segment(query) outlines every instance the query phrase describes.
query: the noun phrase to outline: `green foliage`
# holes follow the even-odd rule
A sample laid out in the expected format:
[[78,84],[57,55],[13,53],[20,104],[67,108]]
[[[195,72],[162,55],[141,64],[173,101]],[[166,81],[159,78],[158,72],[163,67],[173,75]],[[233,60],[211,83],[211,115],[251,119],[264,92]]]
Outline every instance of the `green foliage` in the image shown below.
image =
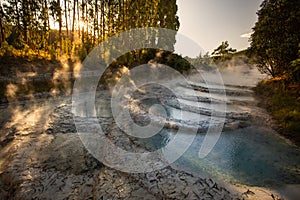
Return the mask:
[[[176,0],[158,0],[140,1],[124,0],[116,1],[110,0],[106,1],[74,0],[49,0],[45,1],[37,0],[22,0],[18,1],[12,0],[5,0],[0,7],[1,14],[0,21],[1,36],[0,45],[5,41],[15,49],[24,51],[24,55],[28,55],[28,53],[33,51],[39,54],[41,50],[48,53],[52,60],[61,57],[79,57],[82,61],[90,51],[98,44],[113,35],[130,29],[142,27],[160,27],[175,30],[179,30],[179,20],[177,15],[177,9]],[[137,51],[131,52],[138,55],[127,56],[127,62],[136,63],[140,62],[141,56],[149,56],[146,54],[141,54]],[[174,48],[175,38],[175,34],[167,38],[159,37],[163,40],[168,40],[169,49]],[[50,23],[51,21],[58,25],[58,30],[50,29]],[[4,40],[2,38],[4,32]],[[7,51],[8,54],[12,51]]]
[[173,53],[171,52],[166,51],[162,51],[157,53],[160,55],[156,57],[153,61],[159,63],[164,64],[173,68],[182,73],[186,72],[191,69],[191,64],[181,56]]
[[56,50],[54,46],[52,44],[49,48],[49,50],[48,50],[50,55],[50,59],[52,60],[56,60],[57,58],[56,54]]
[[24,48],[24,45],[22,41],[22,37],[21,35],[16,28],[13,28],[10,34],[6,40],[7,41],[10,46],[11,44],[14,48],[18,49],[20,49]]
[[6,57],[10,57],[14,55],[14,50],[13,46],[9,45],[7,42],[3,42],[2,45],[2,47],[0,49],[0,55]]
[[122,69],[124,68],[131,69],[139,65],[150,63],[157,63],[166,65],[171,67],[182,73],[189,71],[192,67],[189,62],[180,56],[171,52],[154,49],[139,49],[125,54],[121,56],[109,65],[104,74],[101,78],[100,82],[105,84],[110,83],[115,83],[113,82],[123,75]]
[[258,21],[253,28],[254,32],[251,37],[251,51],[255,56],[259,67],[262,72],[269,73],[274,77],[286,74],[290,75],[294,73],[294,67],[290,64],[293,60],[297,59],[298,45],[300,42],[300,36],[299,32],[300,28],[300,1],[296,0],[264,0],[259,11],[257,12],[258,16]]
[[79,49],[78,56],[81,61],[83,61],[88,54],[87,49],[83,46]]
[[207,52],[203,55],[200,53],[196,58],[192,58],[186,57],[185,59],[189,61],[193,66],[209,66],[212,62],[212,60],[209,54],[209,52]]
[[294,60],[291,62],[292,72],[293,78],[296,82],[300,83],[300,42],[299,45],[298,58]]
[[229,44],[228,41],[223,41],[221,45],[216,48],[212,53],[212,55],[213,55],[217,56],[215,57],[216,59],[214,60],[226,61],[224,60],[229,59],[231,58],[231,54],[237,51],[236,50],[236,49],[229,48]]
[[278,78],[276,79],[268,80],[260,82],[255,89],[257,94],[262,97],[261,99],[263,105],[279,124],[281,131],[284,134],[300,143],[300,98],[299,100],[300,86],[297,84],[289,84],[286,79],[282,78]]

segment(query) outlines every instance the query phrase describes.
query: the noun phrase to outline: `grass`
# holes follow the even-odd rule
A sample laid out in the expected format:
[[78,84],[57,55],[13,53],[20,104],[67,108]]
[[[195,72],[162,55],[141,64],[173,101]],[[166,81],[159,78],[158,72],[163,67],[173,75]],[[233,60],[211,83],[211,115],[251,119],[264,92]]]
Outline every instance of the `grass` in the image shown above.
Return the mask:
[[266,108],[273,118],[278,126],[277,130],[278,132],[294,142],[296,145],[300,146],[300,87],[299,83],[290,84],[283,78],[275,78],[260,82],[255,89],[256,93],[260,98],[261,106]]

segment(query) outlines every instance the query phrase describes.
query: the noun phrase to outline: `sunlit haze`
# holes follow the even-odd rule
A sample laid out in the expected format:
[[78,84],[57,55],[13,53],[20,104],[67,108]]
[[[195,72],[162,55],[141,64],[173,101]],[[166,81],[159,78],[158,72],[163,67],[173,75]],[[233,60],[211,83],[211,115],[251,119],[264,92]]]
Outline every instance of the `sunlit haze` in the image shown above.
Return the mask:
[[[206,51],[212,52],[223,41],[227,40],[232,48],[239,50],[246,49],[249,45],[249,38],[252,28],[257,20],[257,16],[256,13],[263,0],[177,0],[178,9],[178,13],[180,24],[179,32],[193,40]],[[187,53],[189,57],[195,57],[199,55],[199,49],[190,46],[180,42],[180,43],[175,46],[176,52],[184,52],[183,55]]]

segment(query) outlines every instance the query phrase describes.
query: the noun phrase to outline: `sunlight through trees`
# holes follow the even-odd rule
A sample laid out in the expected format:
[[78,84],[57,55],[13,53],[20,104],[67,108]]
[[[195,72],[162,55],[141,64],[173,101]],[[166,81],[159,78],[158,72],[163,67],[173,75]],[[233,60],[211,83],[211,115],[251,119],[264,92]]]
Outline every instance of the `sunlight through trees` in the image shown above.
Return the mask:
[[178,30],[179,26],[179,19],[178,21],[176,0],[153,0],[147,1],[125,0],[97,0],[93,1],[87,0],[23,0],[19,1],[13,0],[5,0],[1,2],[0,13],[0,45],[3,47],[1,53],[14,54],[13,50],[21,50],[24,52],[31,52],[39,55],[44,54],[48,54],[54,59],[63,55],[69,56],[78,56],[82,59],[91,51],[93,47],[109,37],[120,32],[131,29],[141,27],[160,27],[174,30]]

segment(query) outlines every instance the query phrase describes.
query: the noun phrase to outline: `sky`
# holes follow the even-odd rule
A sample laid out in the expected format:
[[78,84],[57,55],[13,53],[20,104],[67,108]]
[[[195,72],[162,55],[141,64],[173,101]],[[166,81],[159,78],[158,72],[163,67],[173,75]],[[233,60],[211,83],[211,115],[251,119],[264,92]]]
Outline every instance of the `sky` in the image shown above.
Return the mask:
[[[183,55],[187,55],[190,57],[195,57],[199,55],[200,51],[205,52],[209,51],[210,53],[224,41],[228,41],[231,47],[238,50],[246,49],[249,45],[249,36],[257,20],[257,16],[256,13],[263,0],[177,0],[179,21],[180,21],[180,27],[178,32],[182,35],[187,37],[193,41],[193,43],[188,43],[181,39],[183,37],[177,38],[178,42],[175,46],[175,51]],[[197,48],[197,44],[202,48]]]

